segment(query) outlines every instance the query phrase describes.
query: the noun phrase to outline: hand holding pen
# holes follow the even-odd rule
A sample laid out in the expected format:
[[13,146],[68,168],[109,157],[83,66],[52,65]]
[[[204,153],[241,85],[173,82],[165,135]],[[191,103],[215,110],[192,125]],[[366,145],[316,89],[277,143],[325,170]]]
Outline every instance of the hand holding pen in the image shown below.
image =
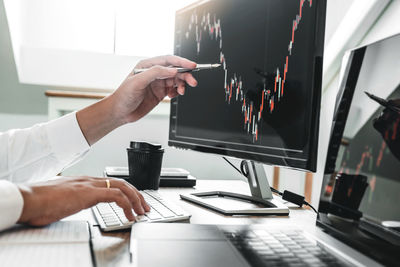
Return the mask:
[[[208,70],[218,68],[222,65],[220,64],[197,64],[195,68],[191,69],[192,68],[186,68],[170,66],[173,68],[177,69],[178,73],[194,72],[202,70]],[[150,69],[146,68],[140,68],[138,69],[134,69],[133,73],[136,74],[141,73]]]

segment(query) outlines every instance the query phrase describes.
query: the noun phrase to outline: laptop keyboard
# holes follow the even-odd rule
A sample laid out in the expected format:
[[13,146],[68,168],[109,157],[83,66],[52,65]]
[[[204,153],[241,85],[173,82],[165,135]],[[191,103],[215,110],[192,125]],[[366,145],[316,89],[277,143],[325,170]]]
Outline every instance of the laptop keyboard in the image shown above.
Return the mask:
[[180,221],[189,219],[191,215],[186,212],[176,205],[164,199],[157,191],[149,190],[140,191],[147,203],[151,208],[151,210],[143,215],[139,216],[134,213],[137,221],[129,221],[126,217],[122,208],[119,207],[115,202],[109,203],[100,203],[92,208],[97,221],[103,231],[111,231],[130,228],[133,223],[169,222]]
[[339,260],[325,249],[312,242],[303,235],[301,230],[252,230],[224,231],[225,235],[231,242],[242,254],[252,266],[288,266],[292,267],[311,266],[347,266],[345,263]]

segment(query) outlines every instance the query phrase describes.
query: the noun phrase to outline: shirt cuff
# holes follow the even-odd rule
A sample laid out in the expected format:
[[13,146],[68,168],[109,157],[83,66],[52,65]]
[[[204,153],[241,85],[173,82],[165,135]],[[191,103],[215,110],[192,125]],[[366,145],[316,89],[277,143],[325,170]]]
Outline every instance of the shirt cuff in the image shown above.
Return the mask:
[[50,145],[57,158],[61,161],[68,161],[74,158],[78,157],[88,151],[90,147],[85,138],[78,123],[76,116],[76,112],[73,112],[55,120],[49,122],[45,125]]
[[21,193],[16,185],[8,181],[4,180],[0,180],[0,197],[1,195],[0,204],[0,214],[1,212],[0,221],[0,231],[12,226],[17,222],[21,215],[24,203],[23,198]]

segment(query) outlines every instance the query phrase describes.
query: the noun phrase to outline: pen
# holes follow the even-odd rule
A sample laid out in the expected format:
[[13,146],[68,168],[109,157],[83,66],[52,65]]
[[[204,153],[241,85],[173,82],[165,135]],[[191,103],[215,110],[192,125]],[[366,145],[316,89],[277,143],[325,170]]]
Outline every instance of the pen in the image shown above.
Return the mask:
[[389,104],[390,103],[386,100],[369,93],[365,91],[364,91],[367,96],[379,104],[389,109],[394,112],[399,113],[400,113],[400,108],[397,107],[393,105]]
[[[222,65],[220,64],[197,64],[196,68],[192,69],[189,68],[173,67],[170,68],[176,68],[178,71],[178,73],[192,72],[197,71],[211,69],[219,68]],[[149,68],[146,68],[142,69],[134,69],[133,73],[136,74],[146,71]]]

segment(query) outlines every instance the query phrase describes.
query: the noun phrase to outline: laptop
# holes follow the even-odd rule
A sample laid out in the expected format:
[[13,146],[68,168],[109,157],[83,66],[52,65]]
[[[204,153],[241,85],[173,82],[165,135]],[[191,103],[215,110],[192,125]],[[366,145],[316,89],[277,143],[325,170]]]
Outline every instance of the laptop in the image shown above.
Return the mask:
[[274,228],[267,225],[205,225],[183,224],[133,224],[131,235],[131,251],[134,265],[139,266],[332,266],[400,266],[400,260],[400,114],[400,42],[400,35],[396,35],[381,41],[349,51],[344,58],[329,141],[316,224],[313,230],[299,229],[295,226]]

